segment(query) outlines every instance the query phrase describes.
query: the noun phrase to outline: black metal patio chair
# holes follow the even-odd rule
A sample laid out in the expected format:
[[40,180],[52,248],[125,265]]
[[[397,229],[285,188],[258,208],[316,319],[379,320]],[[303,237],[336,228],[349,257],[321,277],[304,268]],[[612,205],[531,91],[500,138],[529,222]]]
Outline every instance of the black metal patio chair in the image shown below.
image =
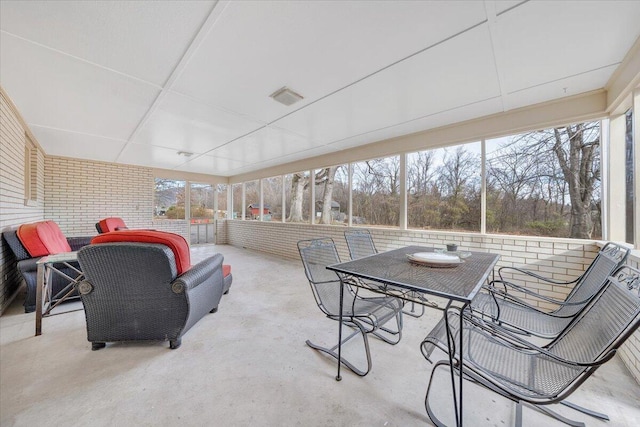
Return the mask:
[[[342,345],[358,335],[362,336],[368,367],[364,370],[358,368],[336,352],[340,343],[330,348],[319,346],[307,340],[306,344],[312,348],[324,352],[337,359],[359,376],[365,376],[371,369],[372,363],[367,335],[371,333],[386,342],[393,345],[398,343],[402,336],[402,312],[403,302],[397,298],[389,297],[359,297],[357,287],[352,287],[353,279],[339,276],[336,272],[327,270],[326,266],[339,263],[340,259],[333,240],[328,238],[299,241],[297,245],[305,271],[308,280],[318,307],[329,319],[340,321],[340,293],[343,292],[342,324],[352,329],[352,333],[342,340]],[[395,318],[396,327],[392,330],[383,325]]]
[[[565,400],[601,366],[612,358],[623,343],[640,325],[640,270],[624,266],[616,270],[599,292],[559,335],[545,346],[539,347],[528,341],[520,335],[498,330],[468,310],[463,313],[463,346],[454,350],[454,364],[459,363],[462,350],[463,370],[465,378],[516,402],[516,425],[521,425],[523,403],[570,425],[578,426],[585,425],[562,416],[546,406],[555,403],[560,403],[592,416],[608,420],[607,416],[578,406]],[[450,360],[446,359],[435,363],[425,399],[425,405],[429,416],[436,425],[444,425],[436,416],[429,400],[436,371],[441,368],[450,368]],[[449,310],[447,314],[452,333],[452,343],[459,343],[459,310]],[[449,347],[436,335],[430,334],[423,344],[434,345],[447,352]]]
[[[630,250],[609,242],[603,247],[583,274],[571,281],[559,281],[544,277],[528,270],[512,267],[501,267],[498,271],[499,279],[493,281],[485,287],[486,292],[479,293],[472,302],[471,309],[497,324],[516,333],[551,339],[558,335],[598,292],[604,285],[609,275],[626,261]],[[574,284],[573,288],[564,300],[554,299],[504,279],[502,275],[508,269],[553,285],[565,287]],[[553,308],[546,310],[536,306],[538,302],[545,303]],[[514,295],[514,290],[526,296],[527,300]]]
[[[371,234],[369,230],[365,229],[360,229],[358,230],[349,230],[344,232],[345,238],[351,259],[354,260],[377,254],[378,252]],[[416,313],[415,306],[415,302],[411,301],[409,310],[403,310],[404,314],[417,318],[423,315],[425,311],[425,306],[420,303],[420,311]],[[411,292],[411,297],[418,298],[426,304],[432,306],[437,306],[436,304],[429,301],[421,295]]]

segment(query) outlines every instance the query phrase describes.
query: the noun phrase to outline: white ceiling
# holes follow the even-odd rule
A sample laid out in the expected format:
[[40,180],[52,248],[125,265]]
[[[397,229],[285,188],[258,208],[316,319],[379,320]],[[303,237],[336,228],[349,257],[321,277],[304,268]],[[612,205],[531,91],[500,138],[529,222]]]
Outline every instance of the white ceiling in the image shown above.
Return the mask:
[[[85,2],[0,1],[0,83],[9,94],[47,154],[155,167],[223,176],[231,176],[402,135],[593,90],[603,88],[640,34],[640,1],[339,1],[193,1]],[[305,96],[301,102],[288,107],[275,102],[268,95],[285,85]],[[191,157],[178,156],[178,151],[193,152]]]

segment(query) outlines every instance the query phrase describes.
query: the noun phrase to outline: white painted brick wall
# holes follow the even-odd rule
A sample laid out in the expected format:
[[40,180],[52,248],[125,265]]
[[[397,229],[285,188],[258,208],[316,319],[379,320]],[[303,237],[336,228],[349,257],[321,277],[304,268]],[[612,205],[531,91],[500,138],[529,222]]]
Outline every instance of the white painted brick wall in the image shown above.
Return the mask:
[[[40,151],[36,152],[37,160],[37,167],[32,171],[31,178],[37,189],[35,196],[36,202],[34,206],[25,206],[25,148],[26,140],[25,131],[16,113],[12,108],[9,101],[0,92],[0,232],[15,228],[20,224],[42,220],[44,216],[44,154]],[[0,239],[0,313],[4,310],[21,285],[20,277],[17,270],[15,258],[4,239]]]
[[45,217],[56,222],[66,236],[84,236],[97,234],[94,224],[105,217],[116,216],[123,218],[129,228],[152,228],[154,178],[152,170],[148,168],[59,157],[47,157],[45,161]]

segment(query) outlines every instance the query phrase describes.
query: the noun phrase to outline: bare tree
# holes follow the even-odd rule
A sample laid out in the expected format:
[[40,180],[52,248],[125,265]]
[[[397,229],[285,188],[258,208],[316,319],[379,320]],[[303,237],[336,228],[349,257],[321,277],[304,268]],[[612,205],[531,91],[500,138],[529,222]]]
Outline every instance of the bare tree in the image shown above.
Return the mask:
[[536,159],[537,163],[542,166],[538,175],[540,182],[545,184],[548,201],[559,210],[561,216],[566,205],[565,195],[568,194],[570,208],[569,219],[569,237],[586,239],[591,238],[594,228],[593,214],[597,215],[598,199],[596,193],[600,179],[600,158],[599,154],[600,138],[600,127],[598,122],[589,122],[526,133],[513,140],[512,144],[516,144],[524,155],[528,155]]
[[456,149],[453,153],[447,152],[443,161],[443,165],[438,168],[438,182],[444,198],[442,206],[442,214],[445,218],[448,228],[457,228],[463,218],[469,211],[469,207],[465,199],[465,193],[468,189],[473,188],[479,177],[479,160],[471,153],[461,146]]
[[288,218],[288,222],[303,222],[303,200],[305,187],[307,189],[309,178],[304,172],[293,173],[291,185],[291,203],[290,214]]
[[320,222],[322,224],[332,224],[332,214],[331,216],[333,197],[333,193],[335,177],[337,171],[339,167],[335,166],[333,167],[325,168],[317,172],[315,177],[316,185],[322,184],[323,188],[322,201],[322,212]]

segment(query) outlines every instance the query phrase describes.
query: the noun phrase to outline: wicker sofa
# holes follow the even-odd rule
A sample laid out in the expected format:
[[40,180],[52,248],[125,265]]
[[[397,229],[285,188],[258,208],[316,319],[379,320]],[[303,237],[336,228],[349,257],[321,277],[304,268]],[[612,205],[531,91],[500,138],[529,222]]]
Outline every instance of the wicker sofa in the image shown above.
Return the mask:
[[78,287],[85,310],[88,340],[92,343],[92,349],[96,350],[105,346],[107,342],[132,341],[169,341],[171,350],[181,346],[182,336],[207,313],[216,312],[224,290],[223,255],[216,254],[191,267],[188,246],[183,237],[172,233],[144,230],[128,230],[102,234],[93,239],[92,243],[78,251],[78,259],[86,278]]
[[[2,233],[5,240],[16,258],[18,271],[26,284],[26,294],[24,304],[25,312],[29,313],[35,311],[37,278],[37,262],[42,256],[67,250],[63,245],[68,245],[68,251],[76,251],[89,244],[93,236],[75,237],[66,238],[59,230],[58,226],[52,221],[42,221],[37,223],[25,224],[19,228],[28,229],[38,237],[41,246],[39,251],[33,252],[33,248],[27,248],[22,242],[18,234],[19,229],[9,230]],[[52,291],[54,296],[65,288],[69,282],[59,275],[52,275]],[[37,236],[38,230],[41,226],[55,231],[55,233],[47,233]],[[64,273],[73,276],[73,270],[60,266],[59,270]],[[52,248],[57,246],[58,250],[49,249],[44,253],[48,244]],[[30,249],[35,255],[30,254]]]

